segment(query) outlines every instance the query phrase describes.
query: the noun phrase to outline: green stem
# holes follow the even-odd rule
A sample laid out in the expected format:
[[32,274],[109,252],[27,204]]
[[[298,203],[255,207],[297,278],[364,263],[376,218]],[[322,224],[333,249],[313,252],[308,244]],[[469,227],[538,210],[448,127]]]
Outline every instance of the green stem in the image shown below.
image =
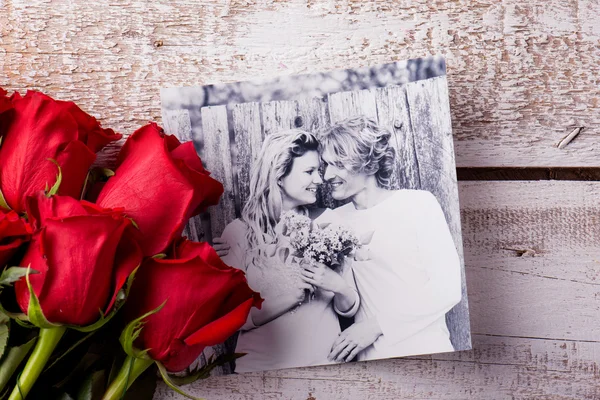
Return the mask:
[[33,351],[17,381],[17,383],[8,400],[21,400],[25,399],[42,371],[50,356],[66,330],[66,327],[56,327],[54,328],[41,328],[37,342]]
[[126,391],[141,374],[155,362],[151,359],[136,358],[131,356],[127,356],[118,374],[107,390],[101,400],[118,400],[122,398]]

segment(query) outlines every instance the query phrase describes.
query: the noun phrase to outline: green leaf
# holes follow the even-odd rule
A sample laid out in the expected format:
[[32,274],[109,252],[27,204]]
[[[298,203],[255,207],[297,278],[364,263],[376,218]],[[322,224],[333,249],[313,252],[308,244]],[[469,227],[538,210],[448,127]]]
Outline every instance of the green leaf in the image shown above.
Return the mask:
[[85,196],[87,190],[88,184],[92,179],[92,169],[88,170],[80,195],[80,200],[83,200]]
[[121,334],[119,340],[126,354],[133,357],[138,358],[149,359],[149,356],[146,354],[149,349],[143,350],[136,349],[133,344],[140,334],[144,324],[143,319],[144,319],[160,311],[165,306],[167,299],[160,306],[152,310],[133,320],[129,323],[127,325]]
[[106,317],[99,309],[100,317],[95,323],[85,326],[67,325],[68,327],[72,329],[80,332],[87,333],[93,332],[99,329],[109,322],[116,314],[117,310],[116,308]]
[[59,325],[53,324],[48,322],[42,311],[39,301],[32,287],[29,279],[29,275],[30,267],[27,268],[27,273],[25,276],[30,295],[30,297],[27,315],[30,323],[40,328],[47,328],[49,329],[58,327]]
[[5,269],[0,276],[0,285],[5,286],[11,285],[13,283],[19,280],[27,275],[27,273],[32,274],[39,274],[39,271],[30,268],[28,273],[28,267],[15,266]]
[[53,159],[48,158],[47,160],[50,161],[56,165],[58,169],[58,172],[55,183],[49,191],[47,191],[47,197],[49,197],[56,194],[58,191],[60,187],[62,180],[62,173],[61,168],[57,161]]
[[0,207],[4,208],[6,210],[11,210],[10,206],[7,203],[3,194],[1,190],[0,191]]
[[44,369],[44,371],[48,370],[63,359],[64,358],[72,351],[92,336],[95,332],[90,332],[92,333],[89,333],[72,345],[67,349],[61,352],[59,356],[54,359],[51,364],[47,365]]
[[92,400],[99,399],[104,392],[104,384],[105,378],[103,369],[93,373],[88,376],[84,381],[77,393],[76,400]]
[[157,365],[164,382],[173,390],[182,395],[190,399],[195,400],[204,400],[206,399],[198,398],[194,397],[186,393],[177,386],[171,379],[166,369],[160,362],[156,362],[156,366]]
[[34,326],[30,324],[29,325],[29,320],[26,314],[22,313],[16,313],[10,312],[5,309],[1,303],[0,304],[0,312],[12,319],[20,325],[26,328],[31,328]]
[[90,352],[88,352],[78,361],[74,367],[72,366],[67,367],[69,371],[63,379],[53,384],[53,386],[57,388],[62,388],[68,384],[83,371],[84,372],[88,370],[89,368],[100,360],[101,356]]
[[217,367],[222,366],[246,355],[248,353],[235,353],[231,354],[224,354],[214,359],[213,355],[204,366],[189,376],[183,377],[170,377],[173,383],[179,386],[189,384],[194,382],[199,379],[205,379],[209,377],[212,370]]
[[[28,320],[25,320],[17,318],[13,318],[11,317],[18,325],[22,327],[27,329],[31,329],[36,328],[33,324],[29,323]],[[23,315],[25,315],[24,313]],[[26,316],[25,317],[26,319]]]
[[0,360],[4,354],[5,349],[8,342],[9,332],[9,328],[10,318],[4,313],[0,312]]
[[74,400],[68,393],[64,392],[58,396],[56,400]]
[[0,365],[0,390],[3,389],[6,384],[10,379],[19,366],[33,347],[37,339],[37,337],[27,342],[21,346],[11,347],[3,359]]
[[163,259],[167,257],[167,254],[165,253],[158,253],[160,254],[153,255],[152,258],[155,259]]
[[121,365],[121,358],[117,356],[115,356],[112,361],[108,377],[107,385],[111,385],[114,380],[117,376],[119,372],[119,369]]
[[107,168],[94,167],[88,171],[81,193],[80,199],[84,198],[89,186],[92,185],[98,181],[103,177],[109,178],[115,175],[114,171]]

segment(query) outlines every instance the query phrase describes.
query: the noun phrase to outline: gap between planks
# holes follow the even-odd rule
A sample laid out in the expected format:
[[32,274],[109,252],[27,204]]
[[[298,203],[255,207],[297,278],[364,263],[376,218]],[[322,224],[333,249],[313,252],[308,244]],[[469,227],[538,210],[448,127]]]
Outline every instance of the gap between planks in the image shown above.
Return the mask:
[[457,177],[459,181],[525,181],[550,180],[573,181],[600,181],[600,167],[562,167],[540,168],[531,167],[525,168],[497,168],[489,167],[482,168],[472,167],[459,167],[457,170]]

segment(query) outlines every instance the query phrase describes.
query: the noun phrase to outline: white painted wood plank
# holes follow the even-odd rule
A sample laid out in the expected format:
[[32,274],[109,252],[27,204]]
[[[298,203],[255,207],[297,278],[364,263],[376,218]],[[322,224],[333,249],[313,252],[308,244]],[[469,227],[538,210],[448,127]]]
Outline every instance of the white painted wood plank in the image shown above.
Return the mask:
[[[434,54],[444,55],[447,59],[452,115],[458,165],[462,167],[489,166],[598,166],[600,117],[599,56],[600,26],[596,22],[600,9],[598,0],[557,0],[525,2],[518,0],[439,1],[434,8],[427,1],[369,2],[354,0],[291,0],[280,2],[216,2],[208,0],[143,2],[127,0],[109,4],[56,2],[50,8],[45,0],[5,0],[0,3],[0,85],[10,89],[38,88],[58,98],[76,100],[79,105],[118,131],[128,134],[149,120],[160,120],[159,88],[236,81],[262,76],[266,77],[370,65]],[[586,127],[564,150],[555,146],[577,126]],[[117,155],[113,145],[102,156],[112,160]]]
[[297,105],[295,101],[273,101],[261,104],[262,118],[262,123],[264,135],[267,136],[273,133],[294,128],[295,126],[294,122],[297,116]]
[[331,123],[335,123],[348,118],[361,115],[373,119],[377,122],[377,111],[375,91],[367,90],[335,93],[328,95],[328,100],[330,120]]
[[[599,256],[600,214],[600,182],[564,182],[459,182],[462,214],[474,350],[456,353],[345,365],[287,370],[229,377],[218,377],[186,387],[195,395],[215,399],[283,398],[288,399],[338,399],[361,398],[384,399],[394,398],[437,399],[595,399],[600,397],[600,327],[597,322],[600,315],[600,263],[591,264],[589,259],[594,250]],[[517,245],[536,243],[545,250],[534,256],[517,257],[515,252],[503,250],[502,245],[514,238]],[[155,399],[177,399],[161,385]],[[525,236],[530,242],[520,242]]]
[[237,194],[239,198],[239,202],[240,212],[245,203],[249,194],[250,181],[251,177],[251,166],[258,156],[263,143],[264,137],[261,125],[260,108],[260,103],[244,103],[231,106],[234,130],[235,154],[235,172],[237,175]]
[[233,191],[233,177],[231,157],[231,149],[229,137],[229,130],[226,106],[215,106],[201,108],[202,122],[202,130],[204,133],[204,148],[201,152],[204,166],[209,170],[212,176],[223,184],[224,188],[224,193],[220,200],[218,205],[208,209],[210,216],[212,237],[220,235],[227,224],[235,218],[235,211]]
[[417,189],[420,187],[415,149],[414,134],[410,120],[406,95],[406,86],[394,86],[392,87],[375,89],[376,95],[377,115],[379,124],[389,130],[392,134],[392,138],[391,142],[396,150],[396,156],[399,161],[395,173],[395,187],[406,189]]
[[600,185],[595,182],[583,182],[548,181],[544,182],[463,182],[459,184],[464,247],[467,266],[492,267],[497,270],[596,285],[600,285],[600,215],[599,211]]
[[[474,335],[475,350],[451,354],[444,354],[412,359],[400,359],[343,365],[286,370],[258,374],[236,375],[224,377],[214,377],[183,387],[194,395],[213,400],[289,399],[294,400],[329,399],[335,400],[360,399],[439,399],[443,400],[474,399],[510,400],[517,399],[597,399],[600,394],[598,383],[598,366],[600,362],[600,344],[549,340],[495,337]],[[183,399],[160,382],[154,400]]]

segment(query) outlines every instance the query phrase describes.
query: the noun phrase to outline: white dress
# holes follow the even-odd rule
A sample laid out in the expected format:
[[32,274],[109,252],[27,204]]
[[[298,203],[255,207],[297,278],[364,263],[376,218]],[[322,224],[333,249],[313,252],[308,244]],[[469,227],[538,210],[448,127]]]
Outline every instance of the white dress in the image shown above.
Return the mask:
[[358,359],[363,360],[453,351],[444,315],[461,300],[461,273],[459,257],[441,207],[434,196],[430,192],[418,190],[399,190],[375,206],[358,211],[351,202],[335,210],[349,228],[361,236],[373,235],[370,242],[351,263],[362,302],[354,320],[359,322],[375,317],[384,333],[374,343],[359,354]]
[[[235,352],[248,354],[236,360],[235,372],[247,372],[326,364],[332,363],[327,359],[333,343],[341,332],[337,314],[350,317],[356,313],[359,305],[358,300],[351,309],[344,313],[334,309],[332,292],[317,289],[314,298],[305,301],[298,307],[261,326],[255,326],[250,317],[240,331]],[[241,220],[236,219],[226,227],[222,236],[231,246],[229,254],[223,258],[224,262],[246,272],[249,284],[252,289],[260,292],[266,289],[273,297],[294,285],[293,279],[300,279],[299,272],[290,265],[270,263],[259,269],[255,267],[246,268],[247,262],[246,257],[247,253],[246,226]],[[343,274],[344,278],[355,288],[354,280],[351,268],[346,268]],[[330,210],[326,210],[316,221],[320,221],[333,216]]]

